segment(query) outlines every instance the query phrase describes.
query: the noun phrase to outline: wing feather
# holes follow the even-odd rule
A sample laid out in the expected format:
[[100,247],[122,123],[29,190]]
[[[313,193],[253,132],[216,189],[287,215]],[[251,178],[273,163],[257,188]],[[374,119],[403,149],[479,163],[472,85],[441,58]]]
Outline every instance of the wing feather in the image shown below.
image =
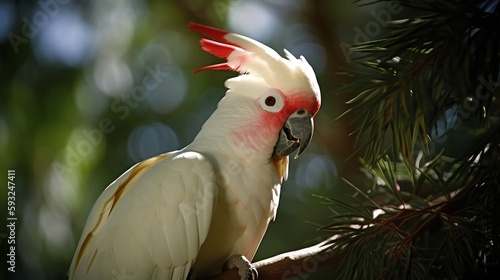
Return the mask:
[[182,279],[186,278],[202,244],[206,238],[213,212],[216,188],[214,171],[210,162],[198,152],[178,151],[148,159],[132,167],[105,189],[92,208],[76,251],[69,272],[70,279],[124,279],[133,277],[137,279]]

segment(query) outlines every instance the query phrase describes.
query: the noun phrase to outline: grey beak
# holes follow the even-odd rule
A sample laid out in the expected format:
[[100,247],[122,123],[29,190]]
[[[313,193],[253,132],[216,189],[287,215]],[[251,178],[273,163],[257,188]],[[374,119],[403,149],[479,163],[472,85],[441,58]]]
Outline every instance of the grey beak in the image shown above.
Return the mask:
[[286,121],[280,132],[278,140],[274,148],[273,157],[279,158],[286,157],[298,149],[298,151],[294,157],[296,159],[305,149],[308,145],[312,137],[314,124],[310,113],[305,110],[301,109],[294,112]]

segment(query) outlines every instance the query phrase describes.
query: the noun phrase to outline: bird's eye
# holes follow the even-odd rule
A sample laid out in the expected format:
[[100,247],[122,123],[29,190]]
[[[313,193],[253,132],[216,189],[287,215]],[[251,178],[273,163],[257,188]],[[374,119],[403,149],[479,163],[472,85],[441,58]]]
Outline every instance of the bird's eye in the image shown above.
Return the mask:
[[267,111],[272,112],[278,112],[282,109],[284,105],[284,101],[282,96],[277,92],[269,92],[261,98],[260,97],[259,102],[262,108]]
[[265,104],[268,106],[274,106],[276,103],[276,98],[272,96],[268,96],[265,100]]

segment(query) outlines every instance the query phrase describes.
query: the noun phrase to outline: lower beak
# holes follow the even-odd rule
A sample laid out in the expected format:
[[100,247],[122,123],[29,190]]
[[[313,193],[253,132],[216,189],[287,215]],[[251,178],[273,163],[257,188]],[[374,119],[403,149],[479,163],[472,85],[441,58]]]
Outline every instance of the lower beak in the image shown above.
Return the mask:
[[312,137],[314,124],[313,123],[312,115],[305,110],[301,109],[294,112],[286,121],[280,132],[278,140],[274,148],[273,157],[280,158],[286,157],[298,149],[298,151],[294,158],[296,159],[305,149],[308,145]]

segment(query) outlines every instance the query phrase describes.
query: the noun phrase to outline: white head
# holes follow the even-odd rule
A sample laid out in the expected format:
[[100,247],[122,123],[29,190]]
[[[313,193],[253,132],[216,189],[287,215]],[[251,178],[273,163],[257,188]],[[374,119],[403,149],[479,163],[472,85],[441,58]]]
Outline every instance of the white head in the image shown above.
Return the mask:
[[240,72],[239,76],[228,79],[225,84],[228,89],[225,97],[221,100],[217,109],[204,126],[200,134],[207,135],[212,128],[216,126],[228,134],[229,144],[236,150],[245,150],[240,154],[258,153],[270,159],[281,160],[298,149],[297,156],[306,148],[312,136],[313,124],[312,120],[320,108],[321,101],[320,90],[313,69],[302,56],[298,59],[285,50],[285,59],[267,46],[250,38],[218,29],[197,24],[190,24],[189,29],[208,35],[216,40],[201,39],[202,49],[219,57],[227,59],[224,63],[204,67],[197,70],[228,70]]

